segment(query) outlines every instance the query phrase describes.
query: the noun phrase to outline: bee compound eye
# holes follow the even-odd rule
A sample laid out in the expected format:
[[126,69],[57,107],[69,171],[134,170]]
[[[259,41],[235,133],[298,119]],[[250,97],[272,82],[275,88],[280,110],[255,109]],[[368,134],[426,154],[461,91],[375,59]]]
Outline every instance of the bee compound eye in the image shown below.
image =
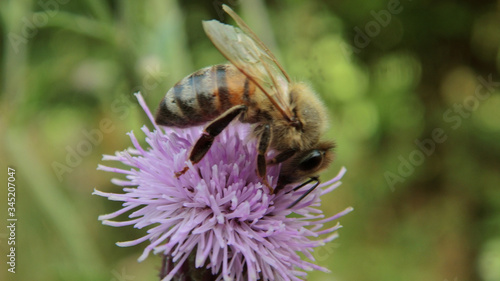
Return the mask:
[[297,167],[301,170],[306,171],[314,169],[320,166],[323,160],[324,153],[318,150],[313,150],[302,159]]

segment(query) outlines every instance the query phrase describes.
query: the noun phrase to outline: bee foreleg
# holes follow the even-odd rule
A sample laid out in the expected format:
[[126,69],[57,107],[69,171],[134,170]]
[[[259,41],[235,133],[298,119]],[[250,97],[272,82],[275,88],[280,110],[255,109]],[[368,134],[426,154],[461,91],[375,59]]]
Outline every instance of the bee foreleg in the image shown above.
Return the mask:
[[[193,147],[190,154],[189,159],[193,164],[197,163],[203,158],[210,148],[216,136],[222,132],[229,124],[233,120],[248,108],[244,105],[238,105],[233,107],[232,107],[226,111],[221,115],[215,119],[210,122],[205,129],[201,136]],[[185,173],[189,169],[187,165],[180,171],[175,173],[176,177],[178,177]]]
[[289,149],[282,152],[277,155],[272,159],[267,162],[267,164],[272,165],[281,163],[292,157],[296,152],[296,150],[294,149]]
[[295,191],[310,183],[314,181],[316,181],[316,183],[303,194],[295,201],[286,208],[291,208],[293,207],[301,201],[315,189],[320,183],[320,182],[318,177],[311,177],[310,179],[303,183],[293,189],[293,191]]
[[258,145],[257,168],[258,175],[262,178],[264,184],[269,188],[271,193],[273,193],[273,188],[269,184],[266,177],[267,171],[267,167],[266,160],[265,156],[270,144],[272,135],[269,123],[262,126],[262,130],[260,134]]
[[[315,175],[314,177],[310,177],[310,178],[299,185],[288,191],[285,193],[287,194],[293,191],[295,191],[314,181],[318,181],[318,179]],[[283,179],[280,175],[277,186],[275,190],[277,192],[285,187],[288,183],[284,182],[286,183],[282,182],[282,178]]]

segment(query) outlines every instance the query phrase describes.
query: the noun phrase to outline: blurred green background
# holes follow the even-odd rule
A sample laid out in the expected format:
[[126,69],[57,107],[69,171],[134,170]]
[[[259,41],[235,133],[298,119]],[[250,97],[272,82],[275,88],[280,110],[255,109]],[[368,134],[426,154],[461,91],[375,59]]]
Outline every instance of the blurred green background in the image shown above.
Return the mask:
[[323,208],[330,215],[352,205],[356,210],[341,220],[340,238],[316,252],[318,263],[331,269],[332,273],[312,272],[307,280],[424,280],[429,281],[500,280],[500,1],[407,1],[385,0],[363,1],[179,1],[165,0],[139,1],[1,0],[0,5],[1,26],[0,139],[2,220],[7,217],[7,166],[16,168],[17,202],[17,274],[7,273],[6,261],[8,230],[0,227],[0,280],[156,280],[161,258],[152,256],[142,263],[136,263],[143,246],[120,248],[113,243],[140,237],[140,229],[104,227],[97,220],[98,215],[114,211],[121,205],[90,194],[96,188],[105,191],[120,191],[109,182],[114,175],[95,170],[103,154],[112,154],[131,145],[126,133],[149,123],[132,94],[140,90],[153,111],[170,86],[197,69],[224,61],[203,32],[201,20],[224,19],[220,7],[223,2],[232,6],[273,50],[293,77],[311,83],[330,109],[331,125],[327,137],[337,140],[336,160],[322,178],[332,177],[343,165],[348,169],[341,188],[325,197]]

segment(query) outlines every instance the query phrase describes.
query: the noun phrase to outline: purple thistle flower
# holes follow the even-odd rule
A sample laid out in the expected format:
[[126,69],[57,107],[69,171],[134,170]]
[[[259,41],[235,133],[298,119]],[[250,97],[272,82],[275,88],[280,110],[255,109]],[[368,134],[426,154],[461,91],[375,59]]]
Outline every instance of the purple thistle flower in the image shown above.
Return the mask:
[[[120,246],[132,246],[150,240],[138,261],[146,259],[150,252],[164,254],[176,264],[163,280],[172,280],[189,257],[194,257],[194,267],[208,269],[216,280],[303,280],[307,271],[316,270],[329,271],[313,263],[312,250],[336,238],[340,224],[324,230],[323,225],[351,211],[350,207],[327,219],[318,208],[321,195],[332,191],[341,184],[340,179],[346,171],[343,167],[336,177],[324,183],[292,208],[287,207],[308,190],[308,185],[294,192],[291,185],[272,195],[256,173],[256,140],[248,137],[251,126],[235,122],[226,128],[217,138],[206,156],[195,166],[186,161],[191,148],[203,130],[201,126],[183,129],[156,126],[152,115],[140,94],[136,94],[140,104],[154,125],[155,130],[151,131],[145,126],[141,129],[146,135],[146,141],[150,147],[144,150],[133,133],[129,133],[134,147],[113,156],[105,155],[102,159],[118,161],[132,167],[128,170],[99,165],[97,169],[126,175],[126,180],[112,179],[113,183],[123,187],[124,194],[107,193],[95,190],[93,194],[106,197],[110,200],[123,202],[123,208],[113,213],[98,217],[104,224],[117,227],[132,225],[136,228],[150,227],[146,235],[136,240],[116,243]],[[280,166],[268,167],[268,181],[272,187],[276,185]],[[174,178],[174,172],[181,170],[187,163],[191,169],[179,178]],[[110,220],[128,212],[131,220],[119,222]],[[303,260],[299,253],[306,257],[309,261]],[[291,218],[290,213],[298,214]]]

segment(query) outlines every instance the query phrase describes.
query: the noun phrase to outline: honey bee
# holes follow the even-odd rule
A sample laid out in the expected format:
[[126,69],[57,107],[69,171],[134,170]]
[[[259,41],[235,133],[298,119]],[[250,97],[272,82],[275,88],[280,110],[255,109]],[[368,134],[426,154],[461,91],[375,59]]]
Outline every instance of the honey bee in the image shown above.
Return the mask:
[[[276,190],[290,183],[299,182],[309,178],[316,183],[311,190],[319,184],[317,173],[326,168],[333,158],[333,143],[319,140],[327,127],[326,109],[310,87],[300,82],[293,82],[274,56],[264,44],[237,14],[225,4],[222,8],[236,21],[240,28],[221,23],[215,20],[203,22],[204,30],[217,49],[229,60],[230,64],[210,66],[193,73],[180,81],[169,90],[161,101],[155,117],[157,124],[182,128],[209,122],[201,136],[191,150],[189,160],[194,164],[199,162],[209,150],[215,138],[232,120],[237,119],[242,122],[254,124],[252,133],[258,140],[257,173],[273,193],[266,179],[266,166],[282,163]],[[270,147],[278,152],[274,158],[267,160],[265,156]],[[177,178],[188,170],[187,165],[183,170],[176,173]]]

